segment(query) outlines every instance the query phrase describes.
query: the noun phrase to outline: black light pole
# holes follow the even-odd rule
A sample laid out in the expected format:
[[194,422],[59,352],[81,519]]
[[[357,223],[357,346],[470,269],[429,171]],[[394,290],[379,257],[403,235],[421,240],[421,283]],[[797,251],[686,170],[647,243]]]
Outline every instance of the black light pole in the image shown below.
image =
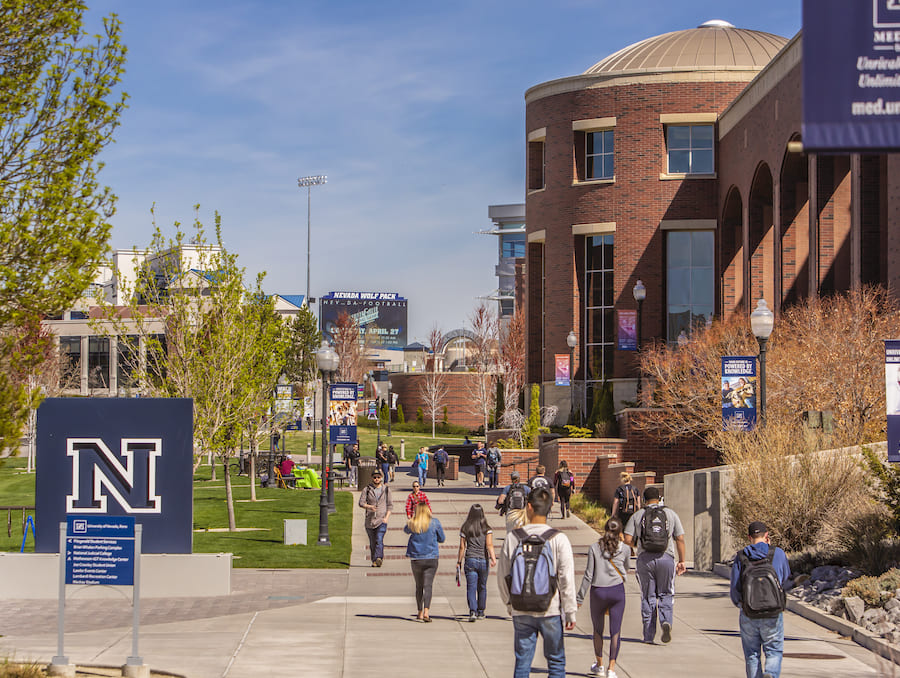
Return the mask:
[[389,438],[392,437],[391,429],[392,419],[392,405],[391,394],[392,382],[388,381],[387,384],[387,393],[388,415],[388,432],[387,434]]
[[[574,383],[574,349],[578,342],[578,338],[574,330],[571,330],[567,336],[566,341],[569,351],[569,356],[570,360],[569,365],[570,397],[570,412],[569,421],[574,424],[574,412],[575,408],[574,401],[575,396]],[[579,424],[581,424],[581,414],[579,411]]]
[[636,392],[638,406],[642,405],[642,376],[640,370],[640,360],[639,356],[641,348],[642,338],[642,306],[643,302],[646,297],[646,288],[640,279],[638,279],[633,289],[633,295],[637,304],[636,335],[636,346],[638,354],[638,372]]
[[751,329],[759,344],[760,375],[759,404],[759,421],[761,426],[765,426],[766,414],[766,346],[774,325],[774,313],[768,308],[765,299],[760,299],[756,308],[750,316]]
[[327,342],[323,340],[321,347],[315,352],[317,364],[322,375],[323,390],[322,401],[322,424],[321,469],[322,482],[319,506],[319,536],[317,545],[330,546],[328,519],[329,511],[329,496],[333,507],[333,472],[329,473],[331,465],[326,466],[324,427],[326,420],[327,376],[337,369],[338,361],[338,356]]

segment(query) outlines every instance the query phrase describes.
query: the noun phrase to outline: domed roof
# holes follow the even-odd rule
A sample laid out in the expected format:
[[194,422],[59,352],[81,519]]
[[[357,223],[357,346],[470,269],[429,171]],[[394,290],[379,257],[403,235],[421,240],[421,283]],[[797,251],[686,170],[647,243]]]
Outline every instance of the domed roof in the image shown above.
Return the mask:
[[759,31],[737,28],[725,21],[714,20],[706,22],[697,28],[672,32],[646,39],[624,48],[605,58],[587,70],[583,75],[600,75],[627,72],[655,72],[673,70],[703,70],[762,69],[789,40],[783,37]]

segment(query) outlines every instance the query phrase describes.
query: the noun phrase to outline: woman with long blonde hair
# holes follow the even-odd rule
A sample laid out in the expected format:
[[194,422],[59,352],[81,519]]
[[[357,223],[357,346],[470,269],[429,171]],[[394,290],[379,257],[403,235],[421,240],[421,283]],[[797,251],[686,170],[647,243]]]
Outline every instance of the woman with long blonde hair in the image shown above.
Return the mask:
[[412,571],[416,585],[417,619],[424,622],[432,622],[428,612],[431,604],[433,582],[437,571],[439,556],[439,544],[446,540],[440,521],[433,517],[430,507],[424,503],[419,503],[404,529],[405,533],[410,534],[406,555],[410,559]]

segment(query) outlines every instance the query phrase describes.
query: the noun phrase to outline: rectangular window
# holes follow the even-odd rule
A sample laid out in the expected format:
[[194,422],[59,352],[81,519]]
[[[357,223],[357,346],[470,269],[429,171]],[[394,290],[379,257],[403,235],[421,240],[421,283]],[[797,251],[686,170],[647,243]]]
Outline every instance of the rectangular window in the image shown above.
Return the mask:
[[586,379],[588,383],[601,381],[612,377],[615,335],[614,288],[613,262],[614,258],[614,234],[586,236],[585,240],[585,303],[582,323],[585,328],[586,346],[585,363]]
[[104,337],[89,337],[88,344],[88,388],[109,388],[109,376],[110,356],[109,339]]
[[707,325],[713,318],[715,286],[714,263],[715,231],[667,231],[667,339],[670,344],[690,336],[693,328]]
[[502,247],[501,256],[505,258],[517,258],[525,256],[525,249],[526,237],[524,233],[519,234],[503,235],[501,237]]
[[544,188],[545,184],[545,141],[532,141],[528,143],[528,190],[539,190]]
[[118,368],[117,374],[118,382],[118,389],[124,389],[131,388],[136,385],[136,380],[135,376],[140,368],[139,362],[140,358],[139,348],[140,344],[139,336],[135,335],[125,335],[118,338],[118,358],[117,362]]
[[585,180],[600,179],[614,179],[614,130],[608,130],[589,132],[585,134]]
[[81,337],[75,336],[60,336],[59,343],[60,373],[58,387],[63,390],[68,389],[79,389],[81,372],[80,368],[81,362]]
[[714,126],[710,124],[684,125],[670,125],[666,125],[666,142],[668,162],[668,174],[714,174]]

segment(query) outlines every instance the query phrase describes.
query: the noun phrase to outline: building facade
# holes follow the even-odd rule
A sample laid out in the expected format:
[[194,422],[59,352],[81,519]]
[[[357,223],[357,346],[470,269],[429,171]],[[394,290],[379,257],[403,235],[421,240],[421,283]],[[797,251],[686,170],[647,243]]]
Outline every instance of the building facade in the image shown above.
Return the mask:
[[525,204],[491,205],[488,209],[488,213],[493,223],[492,229],[480,232],[498,237],[498,262],[495,268],[495,272],[498,282],[498,288],[487,297],[497,303],[497,315],[502,327],[515,312],[516,308],[516,264],[524,262],[526,245]]

